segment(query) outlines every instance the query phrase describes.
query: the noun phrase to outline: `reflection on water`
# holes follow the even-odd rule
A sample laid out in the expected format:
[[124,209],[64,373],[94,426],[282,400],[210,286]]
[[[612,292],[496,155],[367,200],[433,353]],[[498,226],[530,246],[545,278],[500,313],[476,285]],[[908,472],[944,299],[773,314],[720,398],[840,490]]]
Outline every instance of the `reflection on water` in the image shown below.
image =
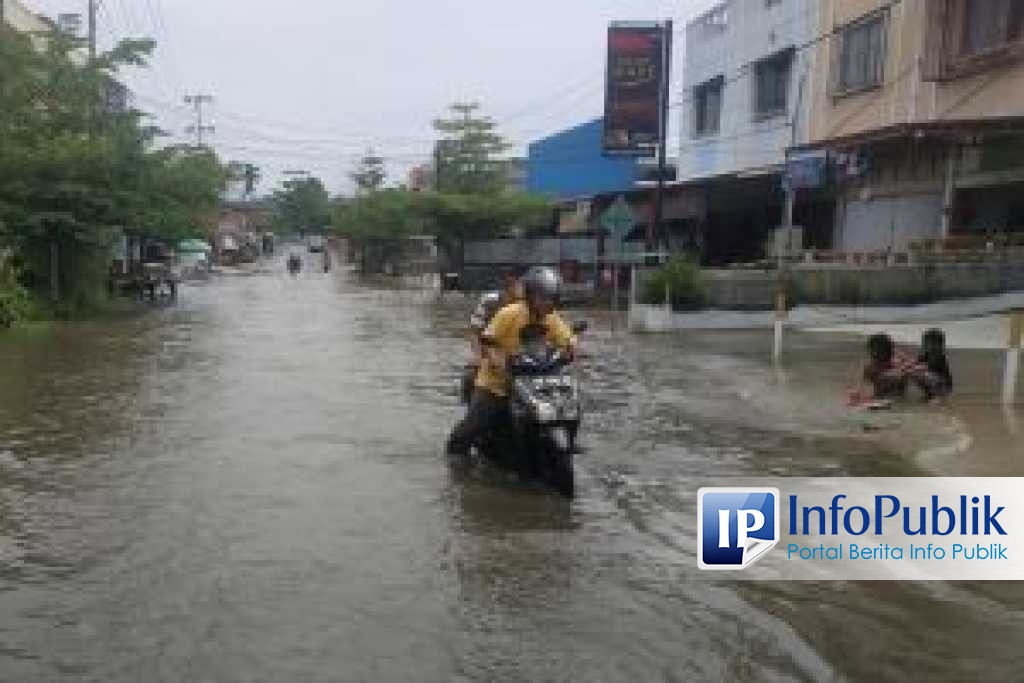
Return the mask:
[[183,290],[180,305],[114,324],[72,324],[0,338],[0,677],[6,680],[415,680],[822,679],[845,677],[1014,678],[1022,667],[1016,644],[1022,634],[1019,590],[962,585],[742,584],[697,575],[693,518],[696,488],[726,476],[902,475],[917,472],[908,460],[879,448],[858,425],[815,403],[789,410],[802,391],[797,374],[782,384],[749,333],[709,333],[671,338],[629,338],[601,318],[586,335],[583,372],[588,404],[578,498],[571,502],[490,472],[453,472],[440,454],[444,436],[460,412],[454,382],[465,353],[463,330],[470,301],[367,287],[340,272],[289,277],[277,265],[261,275],[217,279]]

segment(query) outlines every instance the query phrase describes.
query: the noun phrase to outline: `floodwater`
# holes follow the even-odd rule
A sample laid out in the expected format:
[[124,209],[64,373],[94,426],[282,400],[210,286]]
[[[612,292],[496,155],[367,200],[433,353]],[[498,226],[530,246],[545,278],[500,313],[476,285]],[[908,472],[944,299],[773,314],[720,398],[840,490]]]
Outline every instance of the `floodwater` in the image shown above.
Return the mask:
[[696,489],[733,476],[918,475],[914,465],[813,405],[787,412],[769,398],[778,379],[752,333],[706,333],[655,338],[629,337],[596,319],[581,367],[588,393],[577,499],[571,502],[486,472],[460,476],[447,467],[441,451],[446,432],[459,415],[455,378],[466,353],[462,334],[470,301],[366,287],[344,271],[288,277],[279,262],[262,274],[221,277],[183,288],[179,304],[115,323],[79,323],[13,333],[0,340],[0,679],[5,681],[662,680],[1018,680],[1024,668],[1024,593],[1018,584],[738,583],[697,572],[693,518]]

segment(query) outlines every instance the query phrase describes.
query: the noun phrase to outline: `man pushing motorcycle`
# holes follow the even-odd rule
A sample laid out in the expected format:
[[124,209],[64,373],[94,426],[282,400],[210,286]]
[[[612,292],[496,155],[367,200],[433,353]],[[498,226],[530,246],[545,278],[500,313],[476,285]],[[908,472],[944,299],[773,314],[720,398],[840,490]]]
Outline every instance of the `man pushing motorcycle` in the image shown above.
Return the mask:
[[506,305],[497,312],[480,335],[481,353],[481,364],[466,414],[462,421],[456,425],[448,440],[447,451],[450,455],[468,455],[470,449],[483,435],[487,434],[504,415],[507,395],[506,374],[506,363],[508,356],[520,351],[520,334],[527,325],[543,326],[546,341],[572,358],[576,353],[577,342],[570,328],[555,310],[561,289],[561,279],[554,270],[544,267],[536,267],[529,270],[522,280],[525,300]]

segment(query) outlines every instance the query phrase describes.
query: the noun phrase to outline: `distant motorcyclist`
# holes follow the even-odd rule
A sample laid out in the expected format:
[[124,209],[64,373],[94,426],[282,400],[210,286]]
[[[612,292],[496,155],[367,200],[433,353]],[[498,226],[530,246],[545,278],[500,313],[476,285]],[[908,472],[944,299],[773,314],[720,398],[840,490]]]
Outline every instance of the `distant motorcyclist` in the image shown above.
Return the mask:
[[509,304],[521,300],[523,296],[523,287],[517,274],[514,270],[509,269],[502,272],[502,290],[487,292],[483,294],[470,319],[470,346],[472,361],[466,365],[462,380],[462,399],[464,403],[469,403],[481,361],[482,347],[480,341],[480,336],[498,311]]
[[577,343],[570,328],[555,311],[561,288],[561,279],[554,270],[544,267],[534,267],[523,278],[524,301],[517,301],[503,307],[495,314],[480,336],[482,363],[476,377],[474,388],[465,417],[454,429],[449,438],[446,451],[453,455],[466,455],[474,443],[491,429],[496,421],[503,416],[506,400],[506,365],[508,356],[520,351],[520,335],[524,327],[532,324],[543,326],[547,343],[568,354],[570,358],[575,354]]
[[301,269],[302,265],[301,257],[294,250],[288,255],[287,266],[288,270],[291,275],[297,275]]

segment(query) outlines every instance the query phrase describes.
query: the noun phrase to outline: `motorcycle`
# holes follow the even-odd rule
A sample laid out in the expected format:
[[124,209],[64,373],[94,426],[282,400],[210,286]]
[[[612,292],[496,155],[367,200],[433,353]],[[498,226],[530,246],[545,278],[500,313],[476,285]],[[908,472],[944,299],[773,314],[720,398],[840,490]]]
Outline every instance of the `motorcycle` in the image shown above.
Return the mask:
[[[521,351],[509,357],[507,365],[508,384],[506,418],[500,422],[501,426],[477,444],[477,452],[484,458],[500,467],[514,471],[526,478],[541,482],[567,497],[572,497],[575,488],[574,456],[578,451],[576,443],[582,412],[579,381],[571,371],[571,359],[561,351],[551,347],[545,342],[543,327],[532,325],[524,329],[521,335]],[[577,335],[586,328],[585,322],[572,326]]]
[[293,276],[297,275],[301,269],[302,265],[301,259],[297,254],[292,254],[288,257],[287,266],[289,273]]

